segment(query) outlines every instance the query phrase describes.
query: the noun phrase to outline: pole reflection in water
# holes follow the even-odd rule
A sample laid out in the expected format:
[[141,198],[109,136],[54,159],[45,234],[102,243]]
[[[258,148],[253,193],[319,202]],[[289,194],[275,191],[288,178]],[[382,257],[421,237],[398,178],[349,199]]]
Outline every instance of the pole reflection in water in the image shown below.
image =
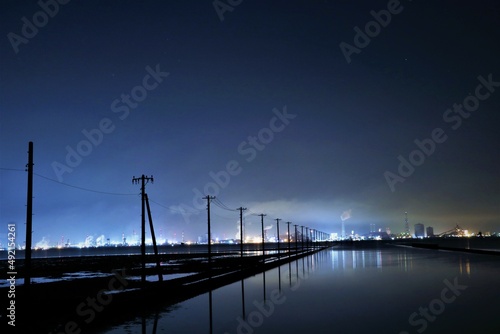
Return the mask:
[[263,279],[263,299],[265,303],[266,300],[266,286],[265,271],[262,273]]
[[[148,320],[146,315],[143,315],[141,321],[141,333],[144,334],[148,334],[147,329],[147,324]],[[156,311],[155,314],[153,322],[152,330],[151,334],[156,334],[158,325],[159,315],[158,311]]]
[[209,295],[209,330],[210,334],[214,333],[213,332],[213,317],[212,300],[212,291],[210,288]]
[[278,280],[279,288],[279,292],[281,292],[281,266],[279,266],[278,269]]
[[298,278],[299,266],[299,261],[297,260],[295,261],[296,265],[296,278],[298,282],[299,276]]
[[245,307],[245,292],[244,283],[244,279],[242,279],[241,282],[241,286],[242,304],[242,317],[245,321],[246,316]]
[[[322,333],[327,328],[334,328],[337,333],[416,333],[424,319],[428,327],[425,333],[499,333],[497,323],[484,319],[494,319],[498,309],[485,307],[485,296],[498,296],[498,277],[500,273],[500,265],[497,258],[483,255],[415,249],[402,249],[398,247],[380,249],[354,250],[329,249],[301,260],[295,259],[287,264],[267,271],[264,279],[256,275],[243,279],[239,277],[234,283],[217,289],[209,294],[209,306],[213,311],[213,317],[210,321],[210,333]],[[176,307],[161,311],[158,326],[153,323],[154,310],[146,319],[146,327],[139,318],[115,327],[106,334],[137,333],[165,333],[207,333],[207,298],[204,294],[182,302]],[[438,320],[430,322],[419,314],[419,307],[425,307]],[[420,322],[410,323],[408,319],[414,313],[418,314],[413,319]],[[362,314],[364,321],[351,321]],[[279,294],[276,280],[281,281]],[[440,304],[446,307],[440,315]],[[389,316],[392,321],[379,321]],[[449,288],[444,295],[441,294],[444,288]],[[462,293],[454,295],[454,290]],[[449,303],[442,300],[443,295]],[[236,297],[241,294],[241,301]],[[288,270],[288,274],[280,272]],[[271,288],[267,289],[267,282]]]

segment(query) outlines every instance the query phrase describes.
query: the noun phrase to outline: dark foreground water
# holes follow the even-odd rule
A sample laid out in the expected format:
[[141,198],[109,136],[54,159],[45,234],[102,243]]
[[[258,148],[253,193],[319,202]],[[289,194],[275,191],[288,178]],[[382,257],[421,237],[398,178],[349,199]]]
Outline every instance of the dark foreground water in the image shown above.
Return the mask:
[[379,249],[353,250],[328,249],[267,272],[224,287],[173,306],[162,309],[100,332],[110,334],[135,333],[365,333],[483,333],[500,333],[500,321],[498,317],[500,309],[500,257],[494,256],[388,246]]

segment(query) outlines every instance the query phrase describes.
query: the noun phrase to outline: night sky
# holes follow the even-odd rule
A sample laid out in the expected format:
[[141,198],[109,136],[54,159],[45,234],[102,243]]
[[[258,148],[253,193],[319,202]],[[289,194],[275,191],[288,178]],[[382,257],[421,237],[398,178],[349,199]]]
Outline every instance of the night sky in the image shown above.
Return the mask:
[[140,232],[140,186],[132,183],[132,176],[153,175],[154,182],[147,185],[156,233],[164,238],[193,240],[206,233],[206,195],[216,195],[217,201],[212,202],[212,236],[233,239],[238,232],[239,212],[227,210],[247,207],[245,222],[249,236],[260,235],[260,218],[255,214],[266,213],[265,224],[275,233],[276,218],[282,219],[281,231],[286,231],[286,221],[328,232],[340,233],[342,213],[352,210],[345,230],[366,233],[371,225],[397,233],[403,232],[405,210],[412,230],[415,223],[433,226],[436,234],[459,226],[474,232],[500,231],[500,131],[500,4],[496,0],[471,2],[439,1],[218,1],[66,1],[8,1],[0,2],[1,61],[0,136],[0,207],[1,241],[5,246],[8,223],[18,223],[18,244],[22,244],[25,234],[28,141],[34,141],[34,169],[33,244],[43,239],[52,244],[69,239],[74,245],[89,236],[121,240],[123,232],[129,239]]

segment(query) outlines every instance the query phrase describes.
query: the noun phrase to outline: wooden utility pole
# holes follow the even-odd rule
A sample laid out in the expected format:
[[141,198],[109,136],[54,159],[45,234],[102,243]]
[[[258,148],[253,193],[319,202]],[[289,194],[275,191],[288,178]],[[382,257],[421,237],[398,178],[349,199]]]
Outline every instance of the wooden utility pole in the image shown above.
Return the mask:
[[32,237],[32,214],[33,192],[33,142],[29,142],[28,160],[28,164],[26,165],[28,174],[27,199],[26,227],[26,235],[25,258],[25,272],[24,285],[28,288],[31,283],[31,259]]
[[246,208],[241,207],[237,209],[240,211],[240,256],[243,257],[243,239],[243,211],[248,209]]
[[208,259],[209,269],[211,269],[211,233],[210,214],[210,201],[216,198],[215,196],[210,196],[208,195],[202,198],[207,200],[207,213],[208,233]]
[[162,269],[161,268],[158,249],[154,230],[152,217],[148,196],[149,195],[145,194],[145,198],[147,209],[150,227],[151,234],[152,238],[154,252],[156,261],[156,265],[158,274],[159,282],[163,281]]
[[262,249],[263,261],[264,261],[265,256],[264,241],[265,243],[264,230],[264,216],[266,216],[266,214],[261,214],[259,215],[261,218],[262,234]]
[[298,243],[297,245],[298,239],[298,234],[297,229],[298,225],[296,224],[294,224],[295,230],[295,251],[297,251],[298,247]]
[[211,257],[211,236],[210,213],[210,201],[216,198],[215,196],[210,196],[208,195],[202,198],[207,200],[207,217],[208,233],[207,238],[208,236],[208,262],[209,280],[209,284],[210,288],[209,293],[209,311],[210,329],[210,333],[212,333],[213,325],[212,299],[212,284],[211,280],[212,276]]
[[309,232],[309,228],[307,226],[306,228],[306,250],[309,246],[309,236],[310,236]]
[[288,235],[287,233],[288,245],[288,254],[290,257],[290,238],[291,240],[290,231],[290,226],[291,222],[287,222],[287,227]]
[[139,178],[133,177],[132,182],[133,184],[137,184],[141,183],[141,199],[142,205],[141,212],[142,210],[141,223],[141,256],[142,264],[141,283],[145,286],[146,276],[146,271],[145,267],[146,261],[145,235],[145,196],[146,198],[145,191],[145,186],[150,180],[153,184],[153,176],[149,177],[143,175]]
[[279,228],[279,221],[282,219],[277,218],[275,219],[277,223],[277,246],[278,256],[278,260],[280,257],[280,245]]
[[304,226],[301,226],[301,239],[302,251],[304,248],[304,232],[303,234],[304,230]]

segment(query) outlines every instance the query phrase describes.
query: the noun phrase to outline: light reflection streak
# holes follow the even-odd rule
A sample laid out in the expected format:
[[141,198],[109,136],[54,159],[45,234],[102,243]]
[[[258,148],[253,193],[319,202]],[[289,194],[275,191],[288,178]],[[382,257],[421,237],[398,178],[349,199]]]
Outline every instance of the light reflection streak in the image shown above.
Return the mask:
[[467,256],[464,260],[461,256],[459,259],[459,269],[460,275],[467,274],[467,275],[470,279],[471,274],[471,270],[470,261],[468,257]]
[[413,270],[413,264],[412,257],[406,252],[402,252],[395,254],[388,252],[384,252],[381,250],[332,250],[329,255],[332,270],[356,270],[370,268],[376,268],[381,271],[386,266],[394,265],[406,272]]

